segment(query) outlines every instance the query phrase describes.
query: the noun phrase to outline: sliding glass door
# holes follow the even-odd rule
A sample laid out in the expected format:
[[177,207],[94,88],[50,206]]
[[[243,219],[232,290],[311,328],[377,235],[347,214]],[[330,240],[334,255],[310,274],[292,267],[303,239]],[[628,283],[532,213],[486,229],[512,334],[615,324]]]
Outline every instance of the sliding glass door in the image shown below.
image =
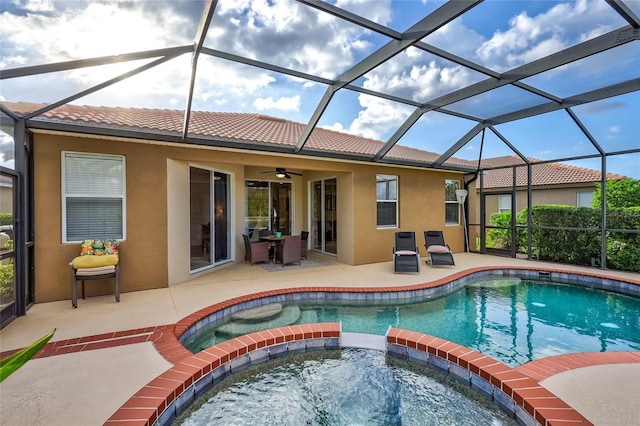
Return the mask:
[[330,254],[337,254],[337,180],[333,178],[329,179],[311,182],[311,247],[315,250]]
[[290,235],[292,231],[292,202],[291,198],[292,190],[292,184],[289,182],[280,182],[258,181],[250,180],[245,183],[246,206],[245,221],[245,230],[251,240],[257,240],[259,231],[265,229],[269,229],[274,232],[280,232],[284,235]]
[[190,167],[190,268],[193,272],[229,260],[231,255],[230,220],[230,175],[210,170]]

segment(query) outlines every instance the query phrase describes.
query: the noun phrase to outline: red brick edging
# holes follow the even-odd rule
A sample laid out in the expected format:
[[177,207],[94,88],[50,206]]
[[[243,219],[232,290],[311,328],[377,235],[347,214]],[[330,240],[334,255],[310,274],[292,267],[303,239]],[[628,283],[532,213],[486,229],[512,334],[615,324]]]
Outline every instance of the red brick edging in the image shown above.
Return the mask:
[[[319,323],[290,326],[256,332],[226,341],[184,358],[140,390],[107,420],[106,426],[153,426],[164,415],[164,419],[173,418],[172,410],[176,410],[176,405],[187,406],[196,396],[197,388],[204,382],[214,384],[216,371],[221,371],[217,377],[223,377],[232,369],[250,362],[255,351],[276,350],[280,353],[286,352],[285,346],[300,342],[306,345],[310,341],[317,341],[314,348],[322,350],[323,340],[340,339],[340,323]],[[562,400],[540,385],[538,379],[531,377],[522,370],[526,365],[514,369],[492,358],[473,350],[437,337],[402,329],[390,328],[386,337],[390,352],[397,354],[399,347],[424,353],[428,357],[438,358],[437,367],[441,370],[445,361],[447,372],[460,378],[460,371],[466,372],[470,387],[483,388],[482,381],[491,387],[490,396],[496,400],[506,397],[513,401],[513,415],[521,419],[524,412],[537,423],[545,426],[568,424],[575,426],[580,424],[587,425],[592,424]],[[640,361],[640,353],[629,353],[630,358]],[[572,354],[556,358],[572,359]],[[600,357],[602,362],[612,360]],[[452,365],[460,370],[454,373]]]
[[[426,354],[430,357],[436,357],[443,361],[435,362],[436,368],[445,370],[449,374],[459,379],[464,378],[471,387],[483,388],[482,384],[478,384],[479,379],[491,385],[490,397],[496,401],[501,397],[495,393],[500,392],[515,402],[513,412],[516,417],[522,416],[517,409],[522,409],[532,417],[538,424],[546,426],[568,424],[575,425],[591,425],[589,421],[551,392],[540,385],[539,381],[490,357],[468,348],[443,339],[417,332],[401,329],[391,328],[387,334],[387,344],[399,347],[410,348]],[[452,364],[463,369],[456,372],[450,368]],[[411,359],[411,354],[406,354]]]
[[[233,361],[261,349],[273,349],[286,344],[316,340],[323,344],[322,340],[338,339],[340,335],[340,323],[316,323],[290,326],[256,332],[229,340],[182,359],[169,369],[142,388],[108,419],[105,425],[117,426],[153,426],[163,413],[186,394],[185,402],[195,397],[195,385],[201,381],[209,381],[212,385],[215,378],[214,373],[219,369],[227,370],[232,367]],[[173,418],[170,412],[168,417]]]

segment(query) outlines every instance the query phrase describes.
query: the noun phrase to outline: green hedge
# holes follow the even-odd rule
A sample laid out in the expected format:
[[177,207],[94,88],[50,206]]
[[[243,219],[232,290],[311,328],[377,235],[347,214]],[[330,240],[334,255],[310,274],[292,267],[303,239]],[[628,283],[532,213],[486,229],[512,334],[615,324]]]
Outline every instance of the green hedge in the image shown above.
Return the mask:
[[[532,242],[533,252],[542,260],[587,266],[591,266],[593,258],[596,266],[600,265],[601,232],[595,230],[601,227],[601,209],[553,205],[535,206],[532,211]],[[640,272],[640,233],[608,232],[607,239],[607,268],[635,272]],[[631,208],[609,209],[607,213],[607,229],[640,229],[640,206]],[[510,212],[493,214],[490,219],[492,226],[504,226],[510,229],[491,230],[488,233],[488,243],[498,247],[509,248],[511,243]],[[526,252],[527,242],[526,229],[517,229],[518,252]],[[528,211],[525,209],[517,214],[517,224],[526,225]],[[537,227],[583,228],[592,229],[587,231],[575,230],[537,229]]]
[[7,225],[12,225],[13,223],[13,214],[11,213],[0,213],[0,226]]

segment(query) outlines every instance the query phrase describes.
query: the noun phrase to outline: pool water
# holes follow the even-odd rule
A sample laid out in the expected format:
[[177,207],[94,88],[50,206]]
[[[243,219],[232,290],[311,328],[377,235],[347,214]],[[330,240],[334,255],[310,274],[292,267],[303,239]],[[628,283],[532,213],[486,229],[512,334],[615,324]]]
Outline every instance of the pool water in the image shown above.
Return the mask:
[[279,360],[273,360],[232,375],[201,397],[172,424],[185,425],[273,425],[282,426],[314,425],[318,426],[369,425],[461,425],[466,424],[499,426],[516,425],[515,421],[490,402],[481,398],[469,388],[426,367],[421,367],[409,362],[387,357],[380,351],[360,349],[347,349],[340,351],[322,351],[290,356]]
[[428,300],[392,305],[364,305],[335,300],[327,300],[284,305],[280,314],[258,321],[232,321],[228,318],[219,322],[209,324],[191,335],[183,344],[194,353],[227,339],[258,330],[287,325],[317,322],[342,322],[342,331],[384,335],[390,326],[417,331],[443,338],[470,348],[497,359],[510,366],[516,366],[540,358],[567,353],[640,350],[640,299],[578,286],[502,278],[485,280],[466,286],[446,295]]

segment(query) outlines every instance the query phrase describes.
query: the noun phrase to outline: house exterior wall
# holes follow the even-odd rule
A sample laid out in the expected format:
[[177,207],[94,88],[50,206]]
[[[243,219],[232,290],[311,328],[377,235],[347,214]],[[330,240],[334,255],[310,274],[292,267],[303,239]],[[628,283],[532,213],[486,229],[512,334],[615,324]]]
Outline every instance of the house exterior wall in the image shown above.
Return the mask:
[[[454,172],[436,171],[292,156],[151,143],[109,138],[88,137],[47,132],[34,134],[35,236],[36,303],[69,299],[71,274],[68,264],[80,251],[79,243],[62,243],[62,224],[61,161],[63,151],[125,155],[126,162],[126,238],[121,244],[121,291],[126,292],[166,287],[206,274],[215,273],[216,268],[196,274],[189,274],[189,166],[209,168],[231,174],[232,260],[241,263],[244,259],[242,236],[244,232],[245,198],[244,189],[245,179],[274,180],[260,172],[280,167],[303,172],[304,176],[291,178],[294,201],[293,218],[296,233],[309,229],[309,181],[336,177],[338,188],[337,212],[338,228],[337,261],[353,265],[391,261],[395,232],[401,230],[415,231],[422,257],[426,256],[422,231],[432,229],[440,229],[454,252],[463,251],[464,233],[462,223],[458,226],[445,226],[445,179],[462,180],[462,175]],[[399,180],[399,228],[376,229],[376,173],[397,175]],[[87,287],[87,296],[112,293],[112,281],[104,282],[92,282]]]

